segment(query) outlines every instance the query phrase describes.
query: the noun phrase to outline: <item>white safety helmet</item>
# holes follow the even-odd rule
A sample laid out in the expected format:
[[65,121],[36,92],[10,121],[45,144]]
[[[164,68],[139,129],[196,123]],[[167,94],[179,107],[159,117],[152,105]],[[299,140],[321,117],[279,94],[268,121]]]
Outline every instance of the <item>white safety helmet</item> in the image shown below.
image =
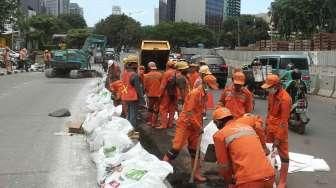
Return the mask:
[[114,64],[114,61],[112,60],[108,60],[108,67],[109,67]]

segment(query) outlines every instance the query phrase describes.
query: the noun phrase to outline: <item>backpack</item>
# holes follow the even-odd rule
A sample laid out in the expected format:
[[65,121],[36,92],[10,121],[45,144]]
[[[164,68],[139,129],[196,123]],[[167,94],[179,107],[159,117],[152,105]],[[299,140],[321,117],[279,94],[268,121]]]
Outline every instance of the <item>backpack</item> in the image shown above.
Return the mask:
[[173,99],[174,98],[176,97],[177,91],[176,89],[177,81],[176,73],[175,72],[174,76],[171,77],[168,81],[166,86],[166,90],[169,97]]

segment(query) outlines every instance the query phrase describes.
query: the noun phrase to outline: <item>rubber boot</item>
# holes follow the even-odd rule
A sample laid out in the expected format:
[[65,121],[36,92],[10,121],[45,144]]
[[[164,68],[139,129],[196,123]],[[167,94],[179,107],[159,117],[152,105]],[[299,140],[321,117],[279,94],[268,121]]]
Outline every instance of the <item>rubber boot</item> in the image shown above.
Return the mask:
[[168,154],[165,154],[162,160],[162,161],[166,161],[166,162],[170,163],[170,158],[166,155]]
[[[195,181],[200,183],[208,181],[207,180],[207,178],[203,176],[202,176],[200,168],[200,161],[198,160],[196,167],[196,169],[194,175],[194,179]],[[192,168],[190,169],[193,169],[195,160],[194,158],[191,158],[191,166]]]
[[287,180],[288,173],[289,163],[281,163],[280,174],[279,183],[277,187],[278,188],[286,188]]

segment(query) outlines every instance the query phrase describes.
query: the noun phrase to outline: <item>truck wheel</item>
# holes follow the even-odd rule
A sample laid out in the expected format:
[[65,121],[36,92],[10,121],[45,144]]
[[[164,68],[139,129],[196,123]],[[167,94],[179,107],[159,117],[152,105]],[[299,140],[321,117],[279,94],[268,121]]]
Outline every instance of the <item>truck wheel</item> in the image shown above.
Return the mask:
[[45,76],[48,78],[54,78],[56,75],[56,71],[53,69],[46,69],[45,72]]
[[74,79],[78,79],[81,78],[81,75],[79,71],[77,70],[71,70],[69,74],[70,78]]

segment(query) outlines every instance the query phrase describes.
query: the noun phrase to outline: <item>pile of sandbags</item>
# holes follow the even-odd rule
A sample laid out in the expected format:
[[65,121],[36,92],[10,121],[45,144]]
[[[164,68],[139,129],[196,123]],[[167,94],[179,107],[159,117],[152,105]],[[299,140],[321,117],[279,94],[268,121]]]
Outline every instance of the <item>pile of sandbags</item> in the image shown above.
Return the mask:
[[85,121],[82,126],[86,134],[92,161],[96,164],[97,170],[97,183],[102,188],[114,188],[118,187],[122,188],[127,187],[148,188],[153,187],[154,188],[166,187],[165,180],[169,173],[173,173],[173,167],[168,163],[160,160],[155,156],[147,152],[141,145],[138,140],[134,140],[130,133],[134,133],[133,127],[127,120],[120,117],[121,110],[121,106],[114,107],[112,103],[110,93],[104,88],[103,79],[100,79],[86,100],[86,109],[88,113]]

